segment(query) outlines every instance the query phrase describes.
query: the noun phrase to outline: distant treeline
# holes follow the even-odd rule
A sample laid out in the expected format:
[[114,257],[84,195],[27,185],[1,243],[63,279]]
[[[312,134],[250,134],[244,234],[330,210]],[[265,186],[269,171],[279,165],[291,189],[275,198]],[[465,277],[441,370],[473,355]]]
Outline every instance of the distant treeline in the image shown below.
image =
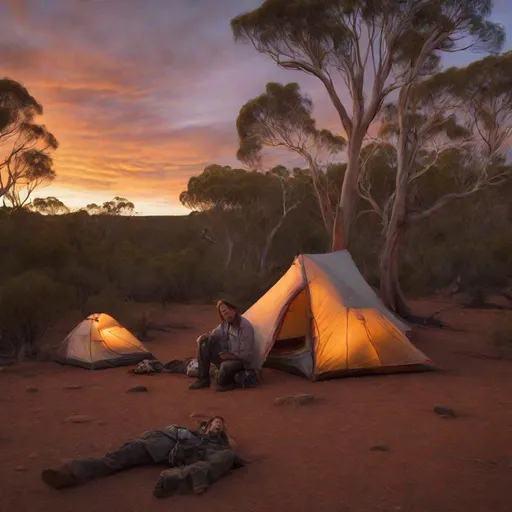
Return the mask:
[[[53,321],[71,310],[80,310],[84,316],[102,310],[114,314],[127,302],[157,302],[162,304],[192,301],[211,302],[222,295],[246,308],[271,286],[286,270],[297,254],[329,251],[329,238],[322,228],[322,221],[305,172],[297,169],[283,182],[274,175],[286,171],[281,167],[268,174],[255,173],[211,165],[203,174],[190,180],[189,194],[207,174],[209,183],[216,177],[221,181],[228,176],[233,188],[213,187],[222,191],[222,200],[212,198],[208,210],[175,217],[135,217],[112,215],[90,215],[84,211],[58,215],[44,215],[25,210],[0,210],[0,324],[4,341],[23,345],[26,356],[37,352],[37,342]],[[489,189],[458,203],[447,206],[442,216],[434,216],[409,233],[401,259],[400,280],[408,297],[433,293],[456,283],[457,289],[481,298],[482,291],[506,289],[512,268],[512,213],[511,190],[504,187]],[[369,283],[378,288],[379,274],[380,228],[373,215],[361,208],[351,253]],[[283,189],[294,208],[283,218],[282,207]],[[329,176],[343,171],[343,166],[333,166]]]

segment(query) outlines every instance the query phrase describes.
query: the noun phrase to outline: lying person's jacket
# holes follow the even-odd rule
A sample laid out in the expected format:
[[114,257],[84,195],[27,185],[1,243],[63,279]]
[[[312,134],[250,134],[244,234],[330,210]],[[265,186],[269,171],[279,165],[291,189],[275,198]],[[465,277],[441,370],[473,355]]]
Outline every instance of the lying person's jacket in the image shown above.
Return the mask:
[[175,425],[171,425],[159,430],[145,431],[138,440],[147,450],[155,462],[162,462],[168,460],[170,452],[180,443],[199,444],[201,440],[197,434],[186,428]]
[[228,348],[226,350],[236,355],[243,363],[246,370],[252,369],[253,362],[254,340],[254,329],[251,323],[243,317],[240,317],[240,323],[237,330],[234,335],[230,336],[229,329],[231,325],[227,322],[221,324],[210,332],[209,336],[221,342],[222,345]]
[[174,431],[176,434],[174,437],[176,443],[169,454],[167,463],[172,467],[186,466],[202,460],[206,460],[212,453],[225,450],[232,450],[234,455],[233,468],[243,467],[244,463],[242,457],[237,453],[233,451],[226,434],[222,432],[217,433],[205,434],[198,431],[189,431],[178,426]]

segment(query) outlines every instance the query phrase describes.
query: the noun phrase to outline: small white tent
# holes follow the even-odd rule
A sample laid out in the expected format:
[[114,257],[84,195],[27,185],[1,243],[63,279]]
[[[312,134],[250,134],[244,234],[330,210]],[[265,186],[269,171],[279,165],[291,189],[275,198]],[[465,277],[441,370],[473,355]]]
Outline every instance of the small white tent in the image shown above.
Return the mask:
[[250,308],[243,315],[254,326],[256,351],[254,365],[258,370],[263,364],[302,375],[313,380],[364,373],[431,370],[438,367],[410,342],[405,334],[410,328],[385,307],[373,290],[364,279],[347,251],[338,251],[333,253],[298,256],[290,268],[278,282]]
[[109,315],[103,313],[90,315],[73,330],[62,343],[58,353],[58,362],[83,367],[89,369],[99,369],[136,364],[145,359],[153,359],[152,355],[136,337]]

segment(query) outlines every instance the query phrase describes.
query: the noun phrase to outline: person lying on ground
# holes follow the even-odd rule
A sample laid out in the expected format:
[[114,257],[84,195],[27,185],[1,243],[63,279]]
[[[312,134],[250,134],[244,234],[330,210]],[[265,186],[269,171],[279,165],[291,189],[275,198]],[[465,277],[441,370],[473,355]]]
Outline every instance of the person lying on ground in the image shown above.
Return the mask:
[[44,483],[56,489],[60,489],[85,483],[95,478],[104,477],[133,467],[160,464],[165,464],[172,469],[163,471],[158,480],[153,493],[158,498],[166,497],[177,491],[183,493],[191,491],[199,495],[206,490],[209,484],[215,482],[231,470],[244,466],[244,460],[236,451],[236,442],[227,433],[224,419],[218,415],[204,422],[197,430],[171,425],[163,429],[145,432],[140,438],[127,442],[119,448],[99,458],[72,459],[55,469],[45,469],[41,476]]
[[220,325],[208,333],[201,336],[197,339],[198,347],[198,380],[188,388],[194,390],[210,387],[210,364],[213,364],[219,368],[219,374],[217,380],[217,391],[227,391],[235,388],[235,374],[243,370],[251,370],[254,346],[254,330],[252,324],[246,319],[241,316],[237,307],[228,301],[220,300],[216,306],[221,321]]
[[196,462],[180,467],[175,467],[162,471],[153,492],[154,496],[158,498],[165,498],[177,492],[181,494],[192,492],[197,495],[203,494],[211,485],[227,474],[230,470],[242,467],[247,463],[253,462],[253,458],[246,457],[242,458],[236,450],[238,445],[234,439],[228,434],[226,424],[223,418],[219,416],[214,416],[210,420],[206,414],[194,413],[189,416],[196,419],[199,424],[198,431],[206,433],[213,429],[220,432],[225,444],[227,439],[229,448],[222,449],[223,443],[211,443],[205,449],[201,459]]

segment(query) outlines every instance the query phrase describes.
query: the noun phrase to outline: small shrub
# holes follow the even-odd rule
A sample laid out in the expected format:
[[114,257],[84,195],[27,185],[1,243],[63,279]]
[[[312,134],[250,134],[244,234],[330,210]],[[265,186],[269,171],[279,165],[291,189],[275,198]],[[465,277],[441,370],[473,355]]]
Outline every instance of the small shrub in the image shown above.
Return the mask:
[[142,341],[149,341],[152,339],[149,334],[152,329],[154,325],[151,318],[149,311],[145,311],[134,319],[130,327],[132,327],[134,333],[137,338]]
[[234,303],[243,311],[249,307],[261,297],[281,276],[279,275],[265,275],[263,278],[256,273],[247,273],[233,274],[225,279],[225,285],[221,297]]
[[132,303],[126,301],[121,298],[118,291],[113,286],[108,286],[99,293],[91,296],[87,301],[84,308],[84,314],[87,316],[96,313],[104,313],[110,315],[123,325],[128,324],[131,317],[131,309]]
[[99,271],[78,266],[66,266],[59,275],[59,280],[73,285],[75,302],[80,311],[84,312],[88,301],[90,297],[100,292],[104,285],[104,277]]
[[54,281],[45,274],[35,271],[31,271],[8,279],[0,289],[0,324],[3,330],[14,341],[19,360],[36,357],[39,349],[38,343],[52,322],[58,318],[60,314],[67,310],[71,297],[70,287]]

